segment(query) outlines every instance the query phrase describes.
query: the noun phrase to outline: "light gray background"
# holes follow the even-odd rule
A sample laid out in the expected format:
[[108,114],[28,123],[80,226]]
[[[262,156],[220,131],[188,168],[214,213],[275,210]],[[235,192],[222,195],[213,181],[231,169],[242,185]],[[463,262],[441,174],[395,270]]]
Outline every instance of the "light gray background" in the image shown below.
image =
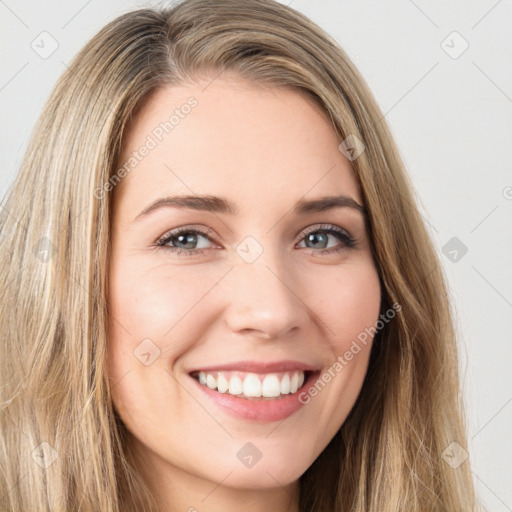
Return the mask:
[[[366,78],[391,127],[416,188],[424,213],[444,264],[458,316],[461,339],[461,365],[468,410],[469,449],[477,489],[490,512],[512,511],[512,371],[512,150],[512,1],[484,0],[433,1],[421,0],[378,1],[288,0],[284,1],[322,26],[340,43]],[[0,198],[5,194],[16,173],[33,126],[58,76],[86,41],[115,16],[134,8],[158,4],[154,2],[81,0],[48,2],[0,0],[1,74],[0,83],[1,133]],[[30,45],[50,51],[52,42],[43,32],[47,31],[59,46],[50,56],[41,57]],[[468,249],[463,255],[461,243]]]

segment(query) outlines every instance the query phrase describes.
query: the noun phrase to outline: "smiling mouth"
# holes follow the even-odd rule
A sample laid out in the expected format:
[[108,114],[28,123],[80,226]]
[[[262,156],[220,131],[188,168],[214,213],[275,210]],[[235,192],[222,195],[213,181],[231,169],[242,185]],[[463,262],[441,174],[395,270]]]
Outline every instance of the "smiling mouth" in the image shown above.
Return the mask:
[[195,371],[190,373],[190,376],[197,380],[203,386],[220,393],[244,399],[253,400],[278,400],[294,394],[301,390],[316,372],[308,371],[296,370],[294,371],[275,372],[264,374],[236,371]]

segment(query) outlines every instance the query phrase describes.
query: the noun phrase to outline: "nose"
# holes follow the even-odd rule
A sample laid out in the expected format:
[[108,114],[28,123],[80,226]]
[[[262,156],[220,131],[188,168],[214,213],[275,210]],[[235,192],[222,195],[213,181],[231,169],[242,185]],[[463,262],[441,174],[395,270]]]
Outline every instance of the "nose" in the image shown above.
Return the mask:
[[261,338],[270,339],[275,339],[289,335],[291,331],[300,329],[309,316],[309,311],[299,288],[297,280],[290,269],[285,268],[284,263],[275,250],[271,255],[267,249],[264,254],[251,264],[242,260],[235,262],[235,268],[229,273],[228,280],[224,283],[228,291],[228,303],[225,316],[229,329],[233,332],[248,332]]

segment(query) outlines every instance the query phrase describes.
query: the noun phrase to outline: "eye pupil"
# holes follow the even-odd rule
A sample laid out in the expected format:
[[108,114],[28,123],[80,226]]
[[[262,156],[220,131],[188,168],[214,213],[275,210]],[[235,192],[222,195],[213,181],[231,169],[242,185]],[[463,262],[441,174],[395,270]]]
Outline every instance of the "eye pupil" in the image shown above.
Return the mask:
[[323,233],[317,234],[319,233],[308,234],[307,240],[314,243],[321,239],[323,237],[325,243],[323,247],[322,245],[322,248],[325,248],[325,244],[327,244],[327,234]]
[[181,248],[193,249],[196,242],[195,237],[198,235],[193,234],[189,234],[185,235],[181,234],[177,236],[177,241],[180,245],[182,243],[187,244],[191,244],[192,246],[183,247]]

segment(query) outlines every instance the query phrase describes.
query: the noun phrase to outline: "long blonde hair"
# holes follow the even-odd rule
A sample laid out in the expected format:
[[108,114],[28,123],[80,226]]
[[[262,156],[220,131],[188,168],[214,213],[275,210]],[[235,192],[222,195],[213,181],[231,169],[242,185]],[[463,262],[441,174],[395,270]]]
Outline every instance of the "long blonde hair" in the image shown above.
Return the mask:
[[396,302],[402,306],[401,312],[378,333],[373,346],[367,377],[355,406],[334,438],[301,478],[300,511],[390,512],[469,511],[478,510],[468,460],[453,468],[442,455],[454,442],[460,451],[466,447],[455,339],[449,304],[440,265],[420,215],[400,157],[386,122],[367,85],[344,51],[328,35],[299,12],[271,0],[187,0],[171,7],[142,9],[124,14],[107,25],[83,48],[59,80],[37,124],[17,178],[0,210],[0,282],[0,407],[0,511],[52,511],[117,512],[154,510],[149,492],[124,452],[124,427],[113,408],[106,366],[107,286],[111,193],[96,193],[115,174],[123,136],[132,114],[156,88],[229,71],[260,85],[292,87],[310,95],[329,116],[341,140],[352,134],[365,143],[365,151],[351,163],[368,212],[368,226],[376,265],[381,279],[383,311]]

